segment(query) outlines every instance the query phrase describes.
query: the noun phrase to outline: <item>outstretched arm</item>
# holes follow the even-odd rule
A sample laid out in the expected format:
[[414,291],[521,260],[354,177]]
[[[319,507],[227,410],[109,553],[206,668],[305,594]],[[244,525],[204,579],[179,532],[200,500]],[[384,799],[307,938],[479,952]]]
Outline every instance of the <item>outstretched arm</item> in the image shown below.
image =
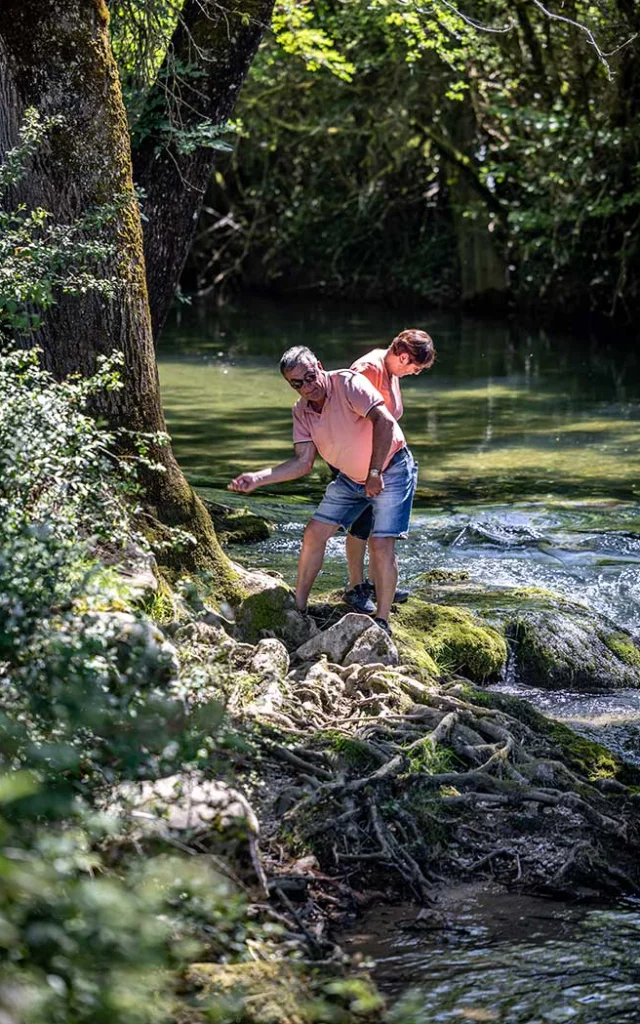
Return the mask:
[[294,457],[272,468],[268,468],[252,473],[243,473],[230,482],[228,486],[229,490],[245,493],[249,493],[262,486],[296,479],[308,474],[312,469],[317,452],[315,445],[311,442],[294,443]]

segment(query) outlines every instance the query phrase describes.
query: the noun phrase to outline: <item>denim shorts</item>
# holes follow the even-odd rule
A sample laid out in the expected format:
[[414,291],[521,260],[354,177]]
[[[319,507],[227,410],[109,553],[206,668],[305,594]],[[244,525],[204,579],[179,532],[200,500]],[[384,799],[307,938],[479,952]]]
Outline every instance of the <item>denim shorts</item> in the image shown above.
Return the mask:
[[417,483],[418,468],[408,448],[403,446],[394,456],[382,475],[384,488],[375,498],[366,497],[364,485],[356,483],[341,472],[328,486],[322,501],[312,518],[322,522],[339,526],[346,530],[370,507],[373,515],[372,537],[407,537],[412,503]]

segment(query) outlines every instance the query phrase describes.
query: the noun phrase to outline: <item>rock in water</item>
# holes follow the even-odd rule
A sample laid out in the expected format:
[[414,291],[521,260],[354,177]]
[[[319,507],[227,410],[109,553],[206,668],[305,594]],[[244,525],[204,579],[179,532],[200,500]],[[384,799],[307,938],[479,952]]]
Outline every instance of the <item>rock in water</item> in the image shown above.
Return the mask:
[[552,689],[569,689],[593,692],[640,686],[640,649],[630,635],[620,630],[603,618],[586,612],[544,611],[523,611],[511,618],[508,631],[513,641],[514,654],[519,678],[527,684]]

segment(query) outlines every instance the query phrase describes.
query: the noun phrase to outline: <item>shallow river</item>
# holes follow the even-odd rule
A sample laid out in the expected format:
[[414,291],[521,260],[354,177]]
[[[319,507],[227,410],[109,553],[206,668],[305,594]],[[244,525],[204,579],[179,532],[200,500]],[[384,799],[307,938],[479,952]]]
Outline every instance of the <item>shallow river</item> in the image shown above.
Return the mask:
[[[163,398],[176,453],[192,482],[212,500],[249,506],[271,518],[277,529],[268,541],[234,553],[247,564],[276,568],[292,581],[302,529],[329,476],[320,460],[311,478],[244,498],[223,490],[232,475],[287,459],[291,451],[291,406],[296,398],[277,372],[278,356],[292,344],[308,344],[328,368],[342,367],[372,347],[385,345],[405,326],[419,326],[431,331],[439,355],[433,370],[403,382],[405,433],[421,467],[411,537],[399,545],[400,574],[404,582],[430,568],[466,569],[475,582],[504,586],[541,586],[583,602],[640,636],[640,359],[636,348],[517,327],[434,315],[403,317],[389,311],[257,303],[217,314],[200,307],[182,308],[165,334],[158,354]],[[470,893],[457,908],[458,929],[440,936],[405,929],[398,907],[364,921],[351,947],[375,958],[377,977],[392,989],[412,984],[429,987],[398,1021],[500,1021],[506,1024],[640,1022],[640,975],[637,965],[640,905],[630,900],[615,908],[578,909],[523,897],[479,897]],[[640,734],[640,691],[619,691],[613,696],[525,690],[511,677],[500,685],[586,733],[594,726],[600,739],[625,756],[639,758],[640,744],[626,745],[630,729]],[[317,590],[326,590],[344,583],[344,539],[332,539]]]

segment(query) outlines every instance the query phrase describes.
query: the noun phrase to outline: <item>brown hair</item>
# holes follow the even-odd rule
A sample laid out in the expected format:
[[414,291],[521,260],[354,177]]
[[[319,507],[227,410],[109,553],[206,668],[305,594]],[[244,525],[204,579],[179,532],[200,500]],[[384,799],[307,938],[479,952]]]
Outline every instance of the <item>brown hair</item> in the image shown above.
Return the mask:
[[436,354],[433,342],[429,334],[421,330],[415,329],[406,329],[396,336],[390,346],[392,352],[396,355],[408,353],[411,363],[420,366],[430,367],[435,360]]

